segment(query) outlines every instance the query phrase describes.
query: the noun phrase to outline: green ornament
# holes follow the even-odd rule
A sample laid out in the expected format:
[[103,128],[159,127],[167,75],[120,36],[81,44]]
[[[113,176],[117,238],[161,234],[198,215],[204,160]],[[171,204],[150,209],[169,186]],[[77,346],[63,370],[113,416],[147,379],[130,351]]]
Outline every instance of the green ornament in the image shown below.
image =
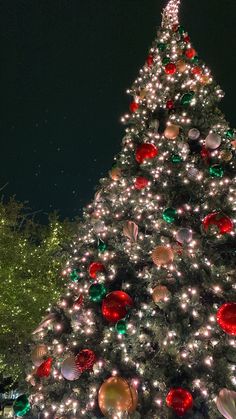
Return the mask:
[[178,30],[181,35],[183,35],[185,32],[185,28],[183,26],[179,26]]
[[123,319],[123,320],[118,321],[116,324],[115,328],[118,334],[123,335],[127,333],[127,327],[126,320]]
[[199,58],[200,57],[197,56],[193,57],[191,61],[195,64],[197,64],[199,62]]
[[176,219],[177,213],[176,209],[172,208],[168,208],[163,212],[163,216],[162,216],[164,220],[168,223],[173,223]]
[[107,247],[106,243],[105,243],[101,240],[99,238],[98,245],[98,250],[100,253],[104,253],[107,249]]
[[79,271],[76,269],[74,269],[70,274],[70,279],[74,282],[76,282],[79,278]]
[[195,93],[191,91],[192,92],[186,93],[184,94],[181,99],[181,104],[185,106],[189,105],[191,102],[193,98]]
[[224,171],[221,165],[216,165],[218,164],[214,165],[209,168],[209,172],[212,177],[221,177],[219,178],[223,177],[224,173]]
[[164,57],[162,61],[163,66],[164,65],[166,65],[170,62],[170,58],[168,57]]
[[21,395],[14,401],[13,405],[13,409],[15,416],[19,417],[23,416],[30,411],[31,408],[28,399],[28,397],[24,394],[25,395]]
[[172,155],[171,158],[171,162],[174,164],[182,163],[183,161],[182,157],[179,155]]
[[157,46],[157,47],[160,51],[164,51],[166,48],[166,44],[162,43],[158,43]]
[[99,283],[101,284],[92,284],[89,289],[89,297],[91,301],[96,302],[101,302],[106,295],[107,294],[107,290],[105,286],[106,285]]
[[230,139],[234,138],[234,130],[233,129],[229,129],[228,131],[227,129],[226,136],[229,140]]

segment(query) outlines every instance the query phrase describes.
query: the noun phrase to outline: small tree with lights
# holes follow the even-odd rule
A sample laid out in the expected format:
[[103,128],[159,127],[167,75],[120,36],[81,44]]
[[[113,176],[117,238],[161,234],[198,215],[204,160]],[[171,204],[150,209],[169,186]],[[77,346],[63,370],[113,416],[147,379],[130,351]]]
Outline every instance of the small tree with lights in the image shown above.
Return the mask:
[[69,280],[65,294],[37,328],[28,380],[32,386],[29,401],[24,395],[15,403],[15,413],[19,416],[28,413],[30,418],[134,418],[161,419],[181,417],[200,419],[219,419],[220,413],[227,419],[236,417],[235,366],[236,359],[235,244],[235,232],[234,228],[236,204],[235,175],[235,161],[236,133],[229,126],[217,105],[224,93],[214,82],[209,69],[198,57],[188,34],[178,20],[179,0],[170,0],[164,10],[162,25],[137,79],[128,93],[133,97],[129,113],[123,117],[123,122],[128,124],[120,153],[107,178],[103,179],[92,203],[85,209],[84,220],[63,275]]

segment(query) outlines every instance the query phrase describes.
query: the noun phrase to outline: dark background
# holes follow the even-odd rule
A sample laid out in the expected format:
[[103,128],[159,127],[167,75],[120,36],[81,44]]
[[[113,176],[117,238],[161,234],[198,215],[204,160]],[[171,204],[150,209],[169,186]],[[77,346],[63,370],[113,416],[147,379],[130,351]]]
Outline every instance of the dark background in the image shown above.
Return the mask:
[[[156,28],[161,22],[161,11],[167,1],[161,0],[0,0],[0,7],[0,84],[0,98],[1,102],[0,123],[1,156],[0,175],[0,187],[9,182],[2,192],[6,198],[15,194],[18,200],[27,201],[33,210],[42,210],[42,213],[58,209],[62,217],[79,215],[82,207],[92,199],[94,188],[100,177],[107,173],[113,162],[113,156],[119,151],[124,129],[120,123],[120,117],[127,111],[129,100],[124,91],[132,84],[145,60],[148,49],[155,36]],[[235,108],[236,86],[235,80],[236,60],[235,40],[236,30],[235,26],[236,0],[182,0],[181,22],[189,32],[200,57],[206,61],[217,81],[227,94],[221,106],[232,126],[236,125]]]

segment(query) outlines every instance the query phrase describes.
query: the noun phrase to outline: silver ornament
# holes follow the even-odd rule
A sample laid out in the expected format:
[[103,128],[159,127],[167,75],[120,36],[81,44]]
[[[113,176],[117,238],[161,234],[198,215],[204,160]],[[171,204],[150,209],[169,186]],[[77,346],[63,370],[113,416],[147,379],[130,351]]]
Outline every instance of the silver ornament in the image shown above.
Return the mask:
[[189,139],[194,140],[195,140],[199,139],[200,135],[200,131],[196,128],[193,128],[189,130],[188,135]]
[[74,356],[70,356],[64,360],[61,366],[61,373],[63,377],[69,381],[73,381],[78,379],[80,375],[80,373],[77,369]]
[[210,133],[206,138],[205,142],[207,147],[213,150],[217,149],[221,144],[221,140],[222,142],[220,135],[219,135],[215,133]]
[[228,390],[229,389],[222,389],[219,394],[219,395],[216,400],[217,407],[219,411],[223,416],[224,418],[229,419],[235,419],[236,417],[236,392]]
[[182,228],[178,230],[176,234],[176,239],[179,243],[183,244],[185,243],[187,244],[191,242],[192,240],[193,234],[191,229],[187,228]]

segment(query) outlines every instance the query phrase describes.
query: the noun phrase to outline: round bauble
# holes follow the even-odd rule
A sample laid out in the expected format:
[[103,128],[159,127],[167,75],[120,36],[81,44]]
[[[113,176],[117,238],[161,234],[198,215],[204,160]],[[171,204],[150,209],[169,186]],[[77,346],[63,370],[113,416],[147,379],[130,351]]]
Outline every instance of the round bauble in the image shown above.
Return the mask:
[[233,153],[229,150],[222,150],[221,154],[220,152],[220,157],[224,162],[228,162],[232,160],[231,159],[233,158]]
[[115,328],[118,334],[123,335],[127,333],[127,323],[125,319],[118,321],[116,324]]
[[104,299],[102,303],[102,314],[105,319],[110,322],[114,322],[115,323],[127,316],[128,311],[133,305],[133,301],[131,297],[126,293],[123,291],[114,291],[110,293],[104,298]]
[[190,392],[182,388],[175,388],[171,389],[166,398],[166,402],[168,407],[172,408],[178,416],[184,416],[188,410],[190,410],[193,406],[193,398]]
[[189,130],[188,134],[188,138],[191,140],[198,140],[200,136],[200,132],[197,128],[193,128]]
[[180,131],[180,127],[176,125],[172,124],[170,125],[168,125],[165,130],[164,133],[165,138],[171,140],[175,140],[178,136]]
[[89,299],[94,302],[101,302],[107,293],[107,290],[104,284],[102,283],[95,283],[97,284],[92,284],[89,289]]
[[136,102],[134,101],[130,104],[129,109],[130,107],[130,112],[133,113],[137,112],[137,111],[139,108],[139,104]]
[[224,418],[228,419],[232,419],[236,418],[236,392],[225,389],[227,388],[221,390],[216,400],[216,404],[219,411],[223,416]]
[[52,364],[53,360],[52,358],[49,358],[41,364],[38,368],[36,372],[36,374],[39,378],[48,377],[50,375],[51,371]]
[[224,234],[229,233],[233,230],[234,226],[233,222],[232,221],[228,216],[223,214],[220,212],[215,212],[208,214],[203,220],[203,227],[206,232],[210,230],[215,230],[217,229],[220,234]]
[[198,66],[194,66],[191,70],[191,73],[197,76],[197,75],[201,75],[202,73],[202,68]]
[[145,186],[147,186],[149,182],[147,178],[140,176],[139,176],[135,179],[135,183],[134,185],[136,190],[141,190],[145,188],[147,187]]
[[169,110],[173,110],[174,108],[174,101],[170,99],[166,102],[166,108]]
[[89,269],[89,274],[91,278],[96,279],[97,275],[97,274],[101,273],[105,271],[105,268],[103,264],[99,262],[94,262],[90,264]]
[[228,334],[234,336],[236,336],[236,303],[224,303],[219,309],[217,313],[217,321],[222,330]]
[[112,180],[117,181],[121,179],[122,175],[122,171],[120,167],[116,166],[115,166],[109,171],[109,175]]
[[75,360],[76,367],[79,373],[83,373],[84,371],[91,370],[96,362],[97,360],[97,358],[95,354],[92,350],[88,349],[83,349],[76,355]]
[[103,383],[99,390],[98,397],[98,401],[100,409],[104,416],[111,418],[115,414],[129,413],[133,413],[137,406],[138,401],[138,397],[136,389],[126,380],[120,377],[116,376],[108,379]]
[[170,248],[166,246],[159,246],[155,248],[152,253],[152,259],[155,264],[155,265],[160,266],[166,265],[173,262],[174,258],[174,254],[171,248]]
[[176,240],[181,244],[187,244],[191,242],[192,240],[193,234],[191,229],[187,228],[181,228],[177,231],[176,236]]
[[195,94],[194,91],[190,91],[190,92],[183,94],[183,96],[182,96],[180,101],[183,106],[187,106],[190,105]]
[[207,148],[208,148],[213,150],[218,148],[221,144],[221,139],[220,135],[214,133],[210,133],[206,138],[205,143]]
[[177,216],[177,212],[175,208],[167,208],[163,213],[162,217],[166,222],[170,224],[176,221]]
[[222,178],[224,174],[224,170],[222,166],[218,164],[215,164],[209,167],[209,173],[211,177]]
[[170,293],[167,287],[163,285],[157,285],[152,291],[152,297],[153,301],[157,304],[168,301],[168,298],[169,300],[171,294]]
[[173,63],[169,63],[165,65],[165,72],[167,75],[171,75],[175,74],[177,69],[175,64]]
[[27,395],[23,394],[16,398],[13,404],[13,407],[14,415],[18,417],[21,417],[27,414],[30,410],[31,409],[29,401]]
[[188,59],[193,59],[196,55],[196,50],[193,48],[188,48],[187,50],[186,48],[185,55]]
[[158,151],[157,147],[153,144],[149,143],[143,143],[137,147],[136,154],[136,161],[140,164],[141,164],[147,159],[152,159],[158,155]]
[[147,58],[146,62],[147,62],[148,67],[152,67],[154,62],[154,59],[152,54],[150,54]]
[[69,381],[73,381],[78,379],[80,375],[80,373],[76,367],[75,358],[74,356],[70,356],[63,361],[61,367],[61,373],[64,378]]
[[33,364],[37,367],[39,367],[42,363],[44,360],[44,359],[48,352],[47,347],[45,344],[39,344],[41,345],[37,345],[32,352],[32,354],[31,356]]
[[200,81],[202,85],[206,85],[211,83],[211,79],[210,76],[203,74],[200,79]]
[[182,73],[186,71],[187,67],[187,66],[186,62],[182,60],[178,60],[176,64],[177,70],[180,73]]

